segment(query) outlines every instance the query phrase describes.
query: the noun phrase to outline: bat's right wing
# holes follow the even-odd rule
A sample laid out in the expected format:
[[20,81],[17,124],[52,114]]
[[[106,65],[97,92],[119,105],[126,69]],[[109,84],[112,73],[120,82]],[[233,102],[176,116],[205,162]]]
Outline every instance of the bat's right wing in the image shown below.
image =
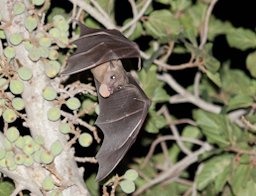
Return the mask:
[[[135,81],[128,72],[129,84],[123,87],[122,89],[115,92],[107,98],[102,98],[99,94],[100,113],[96,121],[96,125],[101,129],[104,134],[104,139],[101,147],[99,151],[96,156],[96,158],[99,164],[99,168],[97,176],[97,180],[100,181],[106,177],[116,166],[121,160],[124,156],[128,150],[135,141],[141,127],[142,126],[147,115],[148,109],[150,105],[150,101],[139,86]],[[96,80],[96,84],[97,90],[99,85]]]

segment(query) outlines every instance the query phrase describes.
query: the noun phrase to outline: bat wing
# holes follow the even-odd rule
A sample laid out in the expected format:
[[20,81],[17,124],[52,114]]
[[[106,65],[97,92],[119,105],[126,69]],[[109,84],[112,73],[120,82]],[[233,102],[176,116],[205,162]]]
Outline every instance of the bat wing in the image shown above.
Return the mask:
[[[150,102],[142,90],[132,77],[131,75],[127,73],[129,78],[129,84],[124,87],[107,98],[103,98],[99,96],[100,113],[96,121],[96,125],[102,130],[104,135],[104,139],[101,147],[96,156],[96,158],[99,164],[99,168],[98,173],[96,178],[99,182],[106,177],[117,165],[131,146],[135,141],[139,131],[146,117],[150,103]],[[97,90],[99,85],[96,80],[96,84]]]
[[66,69],[61,74],[71,74],[75,73],[92,68],[103,63],[113,60],[125,59],[130,58],[138,58],[140,64],[140,52],[138,47],[136,43],[130,41],[117,30],[99,29],[92,29],[85,26],[81,23],[79,25],[81,30],[81,34],[79,38],[73,43],[78,46],[77,49],[73,55],[68,59],[68,65]]

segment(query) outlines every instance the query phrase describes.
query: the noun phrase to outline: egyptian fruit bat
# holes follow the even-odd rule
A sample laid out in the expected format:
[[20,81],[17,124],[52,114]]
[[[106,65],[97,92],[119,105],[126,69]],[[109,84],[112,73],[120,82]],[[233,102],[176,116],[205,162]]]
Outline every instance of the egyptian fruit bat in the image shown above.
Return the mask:
[[95,124],[101,129],[104,135],[104,139],[101,147],[96,156],[96,158],[99,164],[99,167],[96,179],[100,181],[107,177],[111,171],[115,168],[135,141],[141,127],[147,115],[148,109],[150,105],[150,101],[130,73],[126,72],[121,61],[122,59],[137,58],[140,65],[140,55],[138,46],[133,42],[130,41],[117,30],[97,29],[88,28],[80,23],[79,24],[81,31],[80,38],[73,43],[77,45],[77,48],[73,55],[69,57],[67,67],[61,74],[71,74],[90,69],[94,77],[97,90],[100,112]]

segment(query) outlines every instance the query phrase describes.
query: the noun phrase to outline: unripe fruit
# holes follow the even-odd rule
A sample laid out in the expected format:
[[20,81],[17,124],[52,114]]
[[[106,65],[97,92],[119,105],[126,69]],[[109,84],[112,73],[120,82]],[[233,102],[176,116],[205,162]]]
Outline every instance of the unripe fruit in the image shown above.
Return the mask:
[[17,155],[16,153],[14,159],[17,165],[22,165],[24,163],[25,157],[23,154],[18,153]]
[[82,134],[81,134],[78,140],[80,145],[84,147],[86,147],[90,146],[93,141],[93,140],[92,136],[88,133],[84,133]]
[[70,133],[71,131],[70,125],[67,123],[60,123],[59,127],[59,131],[64,134]]
[[18,80],[11,80],[10,83],[10,90],[13,94],[17,95],[22,93],[24,90],[24,85],[22,81]]
[[3,112],[2,116],[3,114],[3,118],[5,122],[10,123],[14,122],[15,121],[17,117],[16,113],[12,110],[11,109],[7,109]]
[[29,58],[33,61],[38,61],[40,59],[41,55],[41,53],[39,52],[41,52],[37,47],[33,46],[31,46],[33,47],[28,50],[29,54],[28,53]]
[[14,48],[10,46],[7,46],[4,50],[4,55],[9,59],[10,59],[14,58],[16,54]]
[[54,158],[52,154],[51,153],[44,150],[41,152],[40,159],[41,161],[39,162],[46,164],[48,164],[52,162]]
[[32,0],[32,3],[37,6],[42,6],[40,5],[44,4],[45,0]]
[[53,107],[49,109],[47,113],[48,120],[52,121],[56,121],[60,119],[61,114],[60,109],[56,107]]
[[0,160],[4,158],[6,154],[6,150],[2,148],[0,148]]
[[0,78],[0,89],[2,90],[6,90],[8,87],[8,83],[7,79],[3,78]]
[[18,137],[18,138],[15,142],[15,146],[21,149],[24,147],[25,143],[24,138],[22,136]]
[[125,179],[133,181],[137,179],[138,178],[138,174],[136,170],[132,169],[130,169],[126,171],[124,175],[124,177]]
[[28,16],[25,20],[25,26],[28,31],[31,32],[37,27],[38,23],[36,18],[31,16]]
[[44,99],[49,100],[47,101],[52,101],[53,100],[57,97],[57,93],[54,88],[50,87],[46,87],[43,91],[43,95]]
[[19,111],[24,109],[25,107],[25,103],[23,99],[19,97],[15,97],[12,101],[12,106],[13,106],[15,110]]
[[52,43],[50,38],[46,37],[43,37],[39,39],[39,44],[43,47],[47,48],[51,46]]
[[7,139],[12,143],[18,139],[20,135],[20,134],[17,128],[15,127],[11,127],[7,129],[6,134]]
[[123,191],[124,192],[128,194],[129,194],[135,191],[135,185],[133,181],[129,180],[124,180],[120,182],[120,186]]
[[21,2],[16,2],[13,7],[13,14],[16,15],[22,14],[25,10],[25,5]]
[[50,78],[54,78],[59,72],[60,70],[60,66],[61,67],[59,62],[57,61],[49,61],[47,65],[46,63],[45,70],[46,75]]
[[33,158],[31,157],[33,156],[27,155],[23,156],[25,157],[24,162],[23,164],[28,167],[32,165],[34,162]]
[[11,44],[16,46],[20,44],[21,43],[23,39],[21,34],[19,33],[13,33],[15,34],[11,34],[9,40]]
[[18,74],[21,79],[27,81],[25,80],[30,80],[32,77],[32,72],[30,68],[26,67],[22,67],[18,69]]
[[56,60],[57,59],[59,55],[57,51],[58,50],[50,49],[49,52],[49,59],[52,60]]
[[72,98],[69,98],[66,102],[67,107],[72,110],[77,110],[81,105],[81,103],[79,99],[75,97],[70,97]]
[[43,181],[42,185],[43,189],[45,189],[47,191],[52,190],[54,187],[54,182],[52,178],[50,177],[46,177]]
[[60,141],[58,140],[54,142],[51,146],[50,151],[53,156],[57,156],[58,155],[62,152],[63,148],[63,147]]

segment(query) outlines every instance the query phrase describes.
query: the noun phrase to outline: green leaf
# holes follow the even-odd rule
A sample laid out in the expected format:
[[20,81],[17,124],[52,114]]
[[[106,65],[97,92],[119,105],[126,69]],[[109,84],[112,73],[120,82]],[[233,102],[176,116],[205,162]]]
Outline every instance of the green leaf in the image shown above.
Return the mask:
[[211,16],[209,23],[208,30],[208,34],[207,38],[212,41],[217,36],[221,34],[225,34],[231,31],[232,31],[233,28],[231,23],[229,22],[224,22],[215,18],[214,16]]
[[191,1],[183,0],[169,0],[173,11],[175,11],[175,13],[177,12],[181,12],[185,10],[186,9],[191,6]]
[[255,79],[256,77],[256,51],[254,52],[249,54],[246,59],[246,66],[250,73]]
[[207,70],[206,73],[207,77],[215,84],[219,87],[221,87],[221,83],[220,74],[218,73],[214,73],[214,74],[211,72]]
[[[131,40],[134,40],[138,38],[142,35],[143,31],[143,28],[141,22],[137,22],[136,25],[134,32],[129,36],[130,41]],[[128,19],[127,22],[124,23],[127,23],[132,20],[130,19]]]
[[97,0],[97,2],[101,7],[108,15],[113,16],[114,12],[113,14],[115,2],[114,0],[107,0],[109,1],[103,0]]
[[88,27],[90,28],[101,29],[101,27],[99,23],[95,20],[93,19],[95,18],[92,18],[88,16],[89,17],[86,17],[85,21],[84,19],[84,24]]
[[223,173],[219,173],[219,174],[216,178],[214,184],[215,193],[219,193],[223,191],[223,188],[229,179],[231,170],[231,168],[232,167],[228,166],[226,167],[225,167],[223,171],[221,172]]
[[151,66],[148,70],[142,69],[138,75],[139,77],[139,79],[142,85],[142,87],[147,96],[149,97],[152,102],[152,106],[150,107],[154,108],[155,104],[158,103],[168,101],[169,97],[165,90],[163,88],[164,83],[161,81],[157,79],[157,67],[155,66]]
[[12,192],[13,192],[15,187],[14,186],[12,183],[5,181],[1,181],[0,184],[0,195],[3,196],[10,196]]
[[238,69],[231,69],[227,66],[224,66],[222,70],[221,75],[222,87],[224,91],[233,95],[240,94],[248,95],[250,96],[254,96],[256,92],[256,90],[255,86],[250,78],[242,71]]
[[207,55],[204,59],[205,65],[206,67],[210,72],[214,74],[219,70],[220,66],[220,62],[215,58],[213,56]]
[[237,193],[236,191],[236,195],[241,196],[239,195],[244,196],[252,196],[252,193],[253,195],[256,191],[256,183],[251,180],[247,181],[244,181],[242,182],[244,186],[240,189],[239,190]]
[[233,190],[236,193],[240,192],[241,190],[245,188],[246,184],[250,179],[250,176],[252,169],[249,165],[238,165],[237,167],[233,168],[233,172],[231,177],[230,175],[230,183]]
[[251,48],[256,48],[256,33],[251,30],[242,28],[236,28],[238,29],[233,28],[227,35],[227,40],[230,46],[241,50],[245,50]]
[[197,110],[193,112],[193,116],[195,119],[198,125],[202,130],[202,131],[205,135],[210,143],[213,143],[219,145],[220,147],[224,147],[230,145],[229,137],[227,130],[227,120],[225,116],[220,114],[216,114],[208,112],[201,110]]
[[239,94],[233,97],[228,101],[228,105],[227,110],[228,111],[240,108],[245,108],[251,106],[253,103],[253,98],[249,96],[241,94]]
[[160,129],[167,125],[166,121],[163,116],[157,114],[154,110],[150,110],[148,115],[148,119],[145,126],[145,130],[150,133],[158,133]]
[[168,10],[156,10],[158,11],[153,11],[149,16],[147,20],[143,23],[147,33],[157,39],[159,39],[162,41],[167,41],[180,33],[180,24],[176,17],[172,15],[172,13]]
[[204,18],[207,8],[207,4],[203,3],[197,3],[191,7],[182,15],[181,14],[180,20],[182,24],[184,30],[185,36],[189,38],[189,39],[193,44],[194,46],[198,45],[196,43],[196,39],[194,39],[198,36],[200,27],[201,27],[203,20],[204,22]]
[[[202,135],[200,129],[196,128],[198,127],[190,126],[191,125],[187,126],[183,129],[182,134],[183,137],[191,138],[195,138],[197,139],[201,137]],[[190,148],[195,145],[191,144],[193,143],[187,142],[189,143],[184,142],[187,147]]]
[[169,96],[165,90],[166,89],[161,88],[163,87],[158,86],[155,90],[154,93],[154,97],[152,99],[153,102],[162,103],[160,102],[165,102],[169,100]]
[[[196,182],[197,188],[198,190],[202,190],[206,188],[209,184],[216,181],[216,178],[223,174],[224,171],[225,173],[226,168],[229,168],[232,161],[233,157],[232,155],[223,155],[215,157],[204,163],[202,170],[200,171],[196,177]],[[218,184],[217,189],[219,186]],[[221,182],[216,182],[219,183]]]
[[86,185],[91,195],[94,196],[98,195],[99,191],[99,189],[98,191],[99,187],[98,183],[95,183],[96,174],[92,174],[85,182]]

